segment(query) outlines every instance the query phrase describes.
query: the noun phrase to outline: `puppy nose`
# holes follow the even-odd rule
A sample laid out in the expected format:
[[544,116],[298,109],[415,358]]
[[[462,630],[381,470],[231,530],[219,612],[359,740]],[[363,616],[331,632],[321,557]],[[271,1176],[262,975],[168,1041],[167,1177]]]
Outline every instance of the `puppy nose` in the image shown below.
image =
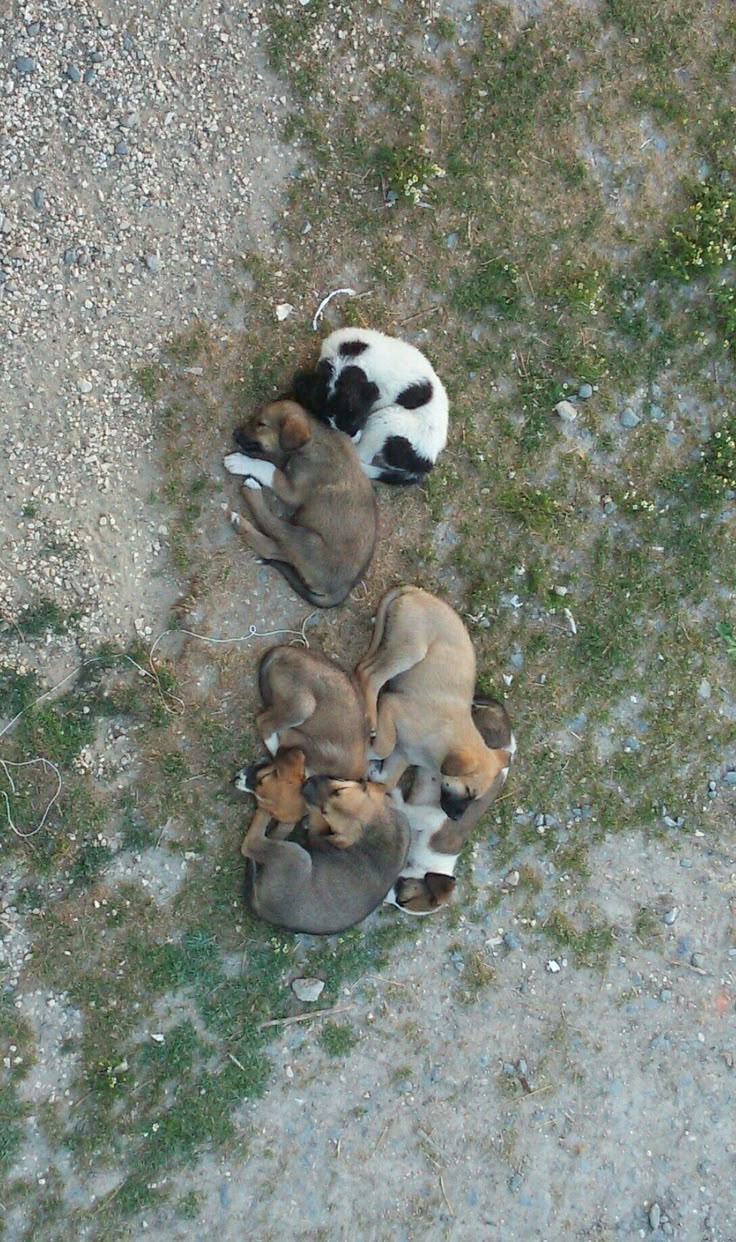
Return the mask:
[[309,806],[318,806],[327,792],[330,781],[330,777],[320,776],[312,776],[302,785],[302,795]]

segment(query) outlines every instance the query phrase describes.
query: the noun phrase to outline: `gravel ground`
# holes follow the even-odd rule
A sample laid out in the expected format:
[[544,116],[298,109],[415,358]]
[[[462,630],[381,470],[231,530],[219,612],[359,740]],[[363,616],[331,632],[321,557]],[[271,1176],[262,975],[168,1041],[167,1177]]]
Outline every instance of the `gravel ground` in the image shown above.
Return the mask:
[[0,23],[3,128],[0,138],[0,378],[3,390],[2,428],[6,460],[0,502],[0,526],[4,533],[0,570],[0,610],[13,617],[22,605],[40,594],[80,613],[80,628],[90,636],[130,640],[135,628],[148,635],[165,617],[176,590],[160,554],[166,542],[166,512],[149,501],[156,497],[153,416],[134,379],[139,367],[158,356],[163,339],[199,318],[220,318],[223,334],[238,322],[227,298],[227,276],[237,255],[254,248],[267,253],[281,188],[295,160],[294,151],[275,142],[286,100],[281,86],[268,75],[259,49],[260,9],[254,4],[236,21],[206,2],[65,3],[14,5]]

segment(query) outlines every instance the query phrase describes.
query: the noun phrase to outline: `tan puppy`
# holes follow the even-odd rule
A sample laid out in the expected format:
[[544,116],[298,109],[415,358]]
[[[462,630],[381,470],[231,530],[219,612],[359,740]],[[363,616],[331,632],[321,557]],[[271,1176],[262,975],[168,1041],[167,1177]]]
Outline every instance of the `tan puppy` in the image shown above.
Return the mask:
[[440,807],[440,776],[425,769],[417,769],[406,803],[396,789],[393,795],[406,814],[412,831],[412,839],[406,865],[386,901],[417,915],[435,912],[448,900],[455,886],[454,872],[458,856],[487,810],[499,795],[505,783],[516,746],[508,715],[503,705],[492,699],[476,698],[473,705],[473,718],[488,748],[498,753],[504,764],[485,796],[472,802],[458,821],[448,819]]
[[[246,899],[253,912],[266,921],[292,931],[313,934],[334,934],[359,922],[381,903],[404,865],[411,833],[405,817],[387,794],[383,785],[314,777],[303,785],[303,794],[318,822],[316,829],[309,827],[305,846],[265,835],[271,814],[292,813],[291,792],[287,787],[283,805],[280,798],[279,782],[269,778],[267,793],[265,778],[256,778],[255,791],[259,806],[247,832],[242,850],[249,862],[246,879]],[[294,764],[292,776],[298,773],[298,760],[288,759],[288,765]],[[284,762],[277,756],[276,765]]]
[[[367,569],[373,553],[376,535],[376,503],[370,483],[363,472],[356,451],[348,437],[325,426],[293,401],[279,400],[266,405],[234,434],[241,452],[229,454],[223,461],[228,472],[244,476],[244,495],[250,518],[243,517],[223,505],[235,528],[258,556],[275,566],[303,599],[318,607],[332,607],[342,602]],[[270,488],[289,516],[279,516],[268,504],[265,493]]]
[[440,806],[449,818],[458,821],[472,802],[485,796],[504,764],[496,752],[488,749],[471,716],[476,671],[474,651],[465,626],[453,609],[435,596],[412,585],[391,589],[379,603],[371,645],[355,671],[364,692],[369,720],[376,733],[372,748],[376,758],[386,761],[378,778],[390,789],[395,786],[408,766],[415,765],[441,774]]
[[[368,726],[363,702],[354,680],[324,654],[282,644],[269,650],[260,661],[258,672],[259,689],[265,707],[256,718],[257,728],[270,754],[280,758],[285,751],[302,758],[300,784],[308,775],[322,774],[354,780],[365,778],[368,760]],[[306,814],[306,807],[300,797],[294,796],[293,803],[294,810],[287,820],[281,815],[274,816],[290,826],[284,835]],[[245,792],[253,792],[253,768],[244,768],[235,775],[235,786]],[[292,762],[290,774],[295,770]]]

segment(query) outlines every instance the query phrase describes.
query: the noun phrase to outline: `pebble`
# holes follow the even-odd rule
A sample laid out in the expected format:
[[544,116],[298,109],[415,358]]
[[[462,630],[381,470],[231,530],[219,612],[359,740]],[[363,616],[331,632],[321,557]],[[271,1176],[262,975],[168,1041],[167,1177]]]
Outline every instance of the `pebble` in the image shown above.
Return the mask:
[[45,195],[43,190],[41,187],[37,187],[33,193],[33,199],[34,205],[38,210],[42,210],[45,205]]
[[712,690],[710,682],[703,677],[698,688],[698,693],[701,698],[705,700],[710,699]]
[[518,1173],[514,1173],[510,1178],[508,1183],[510,1191],[513,1193],[517,1193],[521,1189],[522,1183],[522,1176]]
[[517,887],[520,880],[520,874],[518,870],[511,870],[505,877],[505,883],[510,887]]
[[659,1228],[661,1217],[661,1210],[658,1203],[654,1202],[649,1209],[648,1217],[650,1226],[653,1231]]
[[663,920],[666,925],[671,926],[675,923],[679,913],[679,908],[674,907],[664,913]]
[[641,417],[630,407],[626,407],[622,412],[620,416],[621,425],[626,428],[631,429],[637,426],[641,421]]
[[34,37],[40,34],[41,28],[41,24],[37,21],[33,21],[28,24],[26,28],[28,36]]
[[65,266],[70,266],[75,263],[77,256],[77,251],[73,248],[67,248],[63,254],[63,262]]
[[18,56],[15,61],[15,67],[17,72],[22,75],[29,75],[36,71],[36,63],[32,58],[25,56]]
[[66,77],[74,83],[81,82],[81,72],[74,64],[68,64],[66,71]]
[[457,247],[459,240],[459,236],[455,231],[447,236],[446,243],[448,250],[453,250]]
[[80,393],[86,395],[92,391],[92,383],[88,380],[82,379],[78,381],[77,387]]
[[94,69],[90,67],[85,71],[84,76],[84,83],[88,85],[93,85],[97,79],[97,75]]
[[555,405],[555,412],[562,421],[567,422],[573,422],[577,420],[577,411],[570,401],[562,400]]
[[300,1001],[308,1003],[313,1003],[318,999],[325,987],[325,983],[320,979],[312,977],[301,977],[293,980],[291,984],[292,990]]
[[132,36],[128,33],[126,33],[123,38],[123,47],[125,51],[132,51],[135,45]]
[[91,53],[90,59],[92,63],[97,64],[103,63],[105,59],[105,54],[98,50],[96,50]]
[[665,412],[658,404],[650,404],[649,409],[650,417],[658,421],[665,419]]
[[731,786],[736,786],[736,770],[730,770],[725,773],[724,778],[725,783]]
[[633,735],[626,738],[623,745],[625,751],[632,752],[637,752],[641,750],[641,742]]
[[587,383],[583,383],[578,390],[578,397],[582,400],[587,400],[591,398],[593,394],[593,388],[591,384]]
[[124,117],[120,122],[120,127],[130,129],[137,128],[140,122],[140,117],[138,112],[131,112]]
[[699,952],[696,952],[692,954],[690,961],[692,966],[701,969],[705,967],[705,955]]
[[503,934],[503,944],[510,950],[520,949],[522,946],[521,938],[513,932],[507,932]]
[[517,669],[523,668],[524,664],[524,657],[522,651],[513,651],[510,657],[510,662],[513,667]]
[[145,259],[146,267],[151,273],[156,274],[160,272],[162,264],[160,257],[154,254],[148,254]]
[[130,150],[128,145],[126,141],[121,141],[116,144],[114,149],[116,154],[119,156],[127,156]]

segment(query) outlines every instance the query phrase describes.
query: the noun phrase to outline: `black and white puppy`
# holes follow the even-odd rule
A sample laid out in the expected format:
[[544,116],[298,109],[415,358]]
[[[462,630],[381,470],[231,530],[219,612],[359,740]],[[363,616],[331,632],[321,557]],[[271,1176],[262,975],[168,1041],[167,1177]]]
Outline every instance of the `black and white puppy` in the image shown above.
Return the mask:
[[295,397],[312,413],[353,438],[364,471],[369,478],[388,483],[409,484],[423,481],[447,442],[448,398],[444,387],[426,357],[411,344],[372,329],[344,328],[332,332],[323,342],[316,371],[297,374],[294,383]]

